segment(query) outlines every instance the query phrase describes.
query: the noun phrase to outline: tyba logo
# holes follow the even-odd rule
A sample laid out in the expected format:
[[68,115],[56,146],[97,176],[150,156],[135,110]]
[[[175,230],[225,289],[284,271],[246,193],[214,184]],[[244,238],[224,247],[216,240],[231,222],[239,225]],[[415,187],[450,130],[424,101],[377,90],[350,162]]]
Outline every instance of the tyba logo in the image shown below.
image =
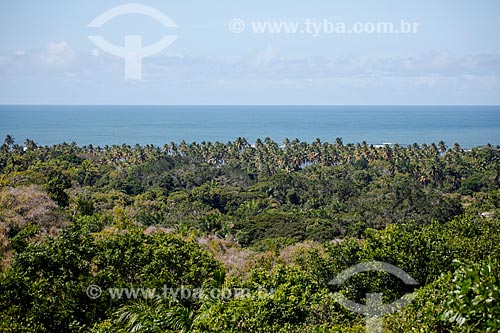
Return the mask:
[[[333,296],[340,304],[352,311],[366,316],[366,333],[381,333],[383,325],[382,316],[399,310],[411,302],[416,297],[415,293],[407,294],[403,297],[389,304],[382,304],[382,293],[366,293],[366,305],[356,303],[348,299],[340,293],[335,293]],[[380,271],[390,273],[401,279],[406,285],[415,285],[419,284],[409,274],[397,267],[387,263],[374,261],[361,263],[351,267],[343,271],[334,278],[329,284],[334,285],[341,285],[350,278],[358,273],[373,271]]]
[[[125,62],[125,79],[142,80],[142,59],[151,56],[160,52],[166,48],[176,40],[178,36],[170,35],[166,35],[159,41],[151,45],[144,47],[142,45],[142,36],[138,35],[125,35],[124,40],[124,46],[118,46],[110,43],[101,36],[92,35],[87,37],[98,47],[104,51],[113,55],[124,58]],[[104,12],[89,23],[88,27],[97,28],[102,26],[110,20],[116,17],[128,14],[139,14],[148,16],[153,18],[167,28],[177,27],[174,21],[163,13],[154,8],[140,4],[127,4],[118,6]]]

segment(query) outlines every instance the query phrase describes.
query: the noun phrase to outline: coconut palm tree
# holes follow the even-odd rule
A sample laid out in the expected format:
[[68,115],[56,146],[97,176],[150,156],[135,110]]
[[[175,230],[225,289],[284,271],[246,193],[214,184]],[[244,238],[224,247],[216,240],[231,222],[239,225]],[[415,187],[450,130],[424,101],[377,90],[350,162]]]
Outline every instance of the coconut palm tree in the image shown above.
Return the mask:
[[38,146],[36,142],[32,140],[28,139],[26,139],[24,145],[28,150],[33,150],[37,148]]
[[440,153],[445,153],[447,151],[447,147],[444,141],[439,141],[438,145]]
[[14,138],[9,134],[7,134],[4,140],[4,145],[10,148],[15,142]]
[[114,314],[117,318],[117,322],[123,326],[128,332],[161,332],[165,330],[166,313],[167,313],[168,306],[163,299],[158,298],[153,300],[145,299],[131,303],[118,309]]
[[[153,299],[145,298],[119,308],[114,314],[118,322],[126,331],[152,333],[169,331],[184,333],[193,332],[199,321],[206,319],[203,311],[195,311],[183,305],[176,300],[168,300],[162,297],[158,297]],[[207,306],[200,308],[200,310],[208,310]]]

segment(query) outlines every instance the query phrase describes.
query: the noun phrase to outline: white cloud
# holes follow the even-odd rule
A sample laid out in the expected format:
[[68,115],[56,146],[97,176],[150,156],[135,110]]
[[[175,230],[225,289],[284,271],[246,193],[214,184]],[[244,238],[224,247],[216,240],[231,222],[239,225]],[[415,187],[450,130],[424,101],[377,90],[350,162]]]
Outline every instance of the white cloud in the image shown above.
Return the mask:
[[[437,103],[446,98],[457,103],[492,103],[500,100],[500,54],[467,54],[463,55],[437,51],[401,56],[372,57],[349,55],[333,58],[320,57],[286,58],[276,48],[268,47],[234,62],[184,54],[165,54],[143,59],[143,81],[135,84],[133,89],[146,88],[148,96],[157,91],[175,91],[175,101],[182,104],[181,95],[192,96],[192,88],[201,96],[208,94],[202,101],[210,103],[212,96],[237,99],[239,93],[243,100],[253,95],[244,92],[254,90],[253,101],[259,103],[258,94],[282,98],[285,94],[293,99],[309,98],[320,103],[374,103],[383,97],[389,105],[393,97],[399,103],[412,103],[409,96],[419,95],[417,102]],[[77,53],[66,41],[49,43],[44,48],[5,55],[0,55],[0,84],[7,86],[14,80],[21,79],[36,86],[42,80],[66,86],[69,81],[75,89],[81,84],[88,88],[80,88],[83,94],[86,90],[91,97],[102,91],[120,93],[131,88],[123,83],[124,60],[96,50]],[[58,95],[58,90],[54,89],[54,95]],[[305,99],[302,103],[312,103]],[[458,96],[464,99],[452,99]],[[261,103],[274,102],[266,100]]]
[[48,66],[53,67],[65,67],[72,64],[76,59],[77,54],[70,46],[65,40],[60,42],[51,42],[47,44],[45,48],[40,55],[42,59]]
[[[249,79],[262,79],[278,82],[292,80],[296,82],[344,78],[388,78],[392,77],[411,78],[455,77],[460,78],[486,76],[500,77],[500,54],[481,54],[457,55],[445,52],[429,52],[415,55],[386,57],[348,56],[329,59],[324,57],[310,57],[290,59],[281,56],[278,49],[269,46],[263,50],[255,52],[239,61],[233,62],[181,54],[157,56],[143,59],[143,75],[145,79],[152,80],[187,81],[243,81]],[[44,48],[30,51],[18,51],[2,57],[0,64],[3,70],[13,74],[30,76],[39,74],[48,75],[54,70],[73,72],[75,79],[83,75],[90,80],[93,75],[99,80],[104,74],[114,76],[118,79],[123,75],[123,59],[103,53],[96,49],[86,53],[80,53],[75,50],[65,41],[48,43]]]
[[242,63],[251,66],[259,66],[266,65],[270,64],[273,60],[283,60],[279,56],[279,50],[276,48],[272,48],[271,46],[267,46],[267,48],[261,51],[258,51],[243,59]]

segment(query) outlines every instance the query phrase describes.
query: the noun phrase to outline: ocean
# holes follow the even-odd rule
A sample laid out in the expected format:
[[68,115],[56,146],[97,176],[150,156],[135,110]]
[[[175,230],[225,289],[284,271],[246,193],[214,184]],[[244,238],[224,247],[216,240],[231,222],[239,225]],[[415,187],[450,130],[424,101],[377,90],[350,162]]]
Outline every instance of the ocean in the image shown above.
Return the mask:
[[75,142],[81,145],[145,144],[161,145],[171,142],[191,142],[214,141],[226,142],[243,136],[250,142],[268,137],[280,143],[286,138],[310,142],[316,139],[332,142],[338,137],[342,138],[344,143],[356,143],[364,141],[377,145],[388,143],[404,145],[438,142],[442,140],[452,146],[456,141],[465,148],[488,144],[500,145],[500,106],[40,106],[2,105],[0,109],[0,135],[11,134],[20,145],[27,139],[31,139],[42,145],[51,145],[64,142]]

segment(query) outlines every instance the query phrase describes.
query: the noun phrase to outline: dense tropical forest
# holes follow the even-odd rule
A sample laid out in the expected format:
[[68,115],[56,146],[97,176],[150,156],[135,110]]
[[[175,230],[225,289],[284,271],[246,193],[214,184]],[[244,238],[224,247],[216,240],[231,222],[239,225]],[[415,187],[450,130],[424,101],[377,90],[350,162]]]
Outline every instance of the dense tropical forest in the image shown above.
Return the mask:
[[[500,147],[483,146],[465,150],[457,144],[449,147],[444,143],[406,146],[392,145],[345,144],[339,137],[334,142],[287,140],[279,144],[268,138],[251,143],[241,137],[232,142],[170,143],[162,147],[118,145],[99,147],[64,143],[49,147],[27,140],[19,145],[9,134],[0,148],[0,332],[365,332],[365,317],[340,305],[332,295],[337,292],[358,303],[365,304],[366,293],[381,293],[386,304],[414,291],[415,298],[408,306],[383,318],[385,332],[500,332]],[[359,263],[376,260],[400,267],[419,283],[410,287],[391,274],[380,272],[362,272],[335,286],[329,282],[344,270]],[[197,295],[186,295],[186,290],[197,290]]]

